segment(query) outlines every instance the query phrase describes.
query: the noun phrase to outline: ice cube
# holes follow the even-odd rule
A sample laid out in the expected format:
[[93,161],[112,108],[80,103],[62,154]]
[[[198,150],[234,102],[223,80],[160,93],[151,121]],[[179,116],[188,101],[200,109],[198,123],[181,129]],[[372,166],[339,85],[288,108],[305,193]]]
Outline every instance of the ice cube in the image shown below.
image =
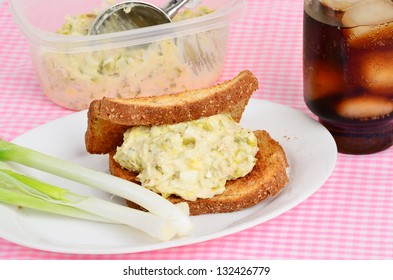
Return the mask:
[[338,114],[343,117],[350,119],[354,119],[365,120],[382,118],[393,113],[393,101],[386,99],[382,97],[374,96],[358,96],[356,97],[352,97],[344,100],[338,104],[336,109]]
[[351,7],[365,0],[319,0],[319,1],[321,4],[330,8],[337,11],[345,11]]
[[377,25],[367,26],[361,26],[350,28],[343,28],[343,34],[346,42],[350,48],[377,49],[391,48],[393,45],[393,22],[389,23]]
[[388,96],[393,94],[393,51],[386,51],[380,52],[377,51],[373,52],[365,52],[360,55],[356,57],[351,57],[348,63],[350,70],[350,75],[364,88],[370,93],[375,95]]
[[344,79],[344,75],[340,68],[331,64],[333,63],[324,61],[313,65],[307,69],[309,75],[306,74],[305,77],[309,77],[305,81],[305,85],[308,89],[307,91],[309,95],[308,97],[313,100],[341,93],[341,92],[345,91],[346,85]]
[[343,26],[348,27],[360,26],[365,25],[372,25],[390,22],[393,20],[393,2],[390,0],[364,0],[357,4],[352,6],[345,11],[342,18],[342,22]]

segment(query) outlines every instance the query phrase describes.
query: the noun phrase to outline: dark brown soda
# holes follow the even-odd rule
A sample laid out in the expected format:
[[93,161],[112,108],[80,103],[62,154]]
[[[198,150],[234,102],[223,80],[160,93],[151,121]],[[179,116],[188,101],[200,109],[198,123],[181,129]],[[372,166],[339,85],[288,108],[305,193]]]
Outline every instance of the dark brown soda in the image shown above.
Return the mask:
[[[318,117],[320,122],[331,132],[337,144],[339,152],[351,154],[369,154],[384,150],[393,145],[393,114],[391,113],[371,118],[347,118],[337,113],[338,105],[346,99],[351,98],[363,98],[379,96],[388,103],[393,101],[393,93],[384,93],[372,92],[364,87],[361,81],[362,75],[357,72],[358,68],[356,64],[357,59],[366,53],[384,51],[377,48],[390,48],[393,54],[393,34],[390,43],[376,45],[374,50],[369,44],[367,48],[351,48],[343,35],[344,28],[339,26],[339,14],[336,14],[338,23],[332,25],[319,22],[304,12],[304,51],[303,56],[304,78],[304,96],[305,102],[309,109]],[[334,15],[334,11],[329,11]]]

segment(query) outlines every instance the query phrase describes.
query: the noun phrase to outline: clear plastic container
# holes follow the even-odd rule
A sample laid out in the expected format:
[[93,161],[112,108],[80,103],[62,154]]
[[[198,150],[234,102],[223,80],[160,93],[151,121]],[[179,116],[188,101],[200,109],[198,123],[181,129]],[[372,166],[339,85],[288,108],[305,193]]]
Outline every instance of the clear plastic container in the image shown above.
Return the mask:
[[[12,0],[9,6],[14,19],[29,41],[33,64],[44,93],[54,102],[66,108],[77,110],[87,109],[92,100],[104,97],[132,97],[158,95],[209,86],[216,82],[221,73],[225,60],[230,22],[241,18],[245,10],[245,0],[215,0],[191,1],[191,3],[202,2],[196,7],[186,7],[195,13],[203,6],[215,11],[205,15],[161,25],[108,34],[87,36],[81,35],[66,35],[55,33],[66,21],[66,17],[84,14],[96,14],[110,5],[106,1],[86,0],[51,1],[47,0]],[[153,0],[148,2],[163,8],[168,1]]]

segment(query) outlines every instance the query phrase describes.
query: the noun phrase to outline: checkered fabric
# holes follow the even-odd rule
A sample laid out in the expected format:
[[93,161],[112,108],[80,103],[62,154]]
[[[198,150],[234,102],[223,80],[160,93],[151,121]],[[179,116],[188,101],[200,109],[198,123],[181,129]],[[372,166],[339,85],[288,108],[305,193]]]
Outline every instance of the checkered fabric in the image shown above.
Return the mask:
[[[154,251],[129,254],[109,255],[82,255],[55,253],[37,250],[14,244],[0,238],[0,259],[75,259],[79,260],[94,259],[182,259],[186,260],[195,259],[358,259],[393,259],[393,148],[380,153],[364,156],[338,155],[337,165],[332,175],[318,191],[299,205],[287,212],[271,220],[235,234],[196,244]],[[254,97],[280,103],[311,115],[303,102],[302,87],[302,29],[303,1],[299,0],[247,0],[247,16],[231,24],[227,59],[221,79],[230,79],[243,69],[250,69],[258,78],[261,85]],[[26,39],[18,29],[10,15],[6,2],[0,8],[0,138],[11,140],[29,130],[73,112],[55,105],[44,96],[34,73]]]

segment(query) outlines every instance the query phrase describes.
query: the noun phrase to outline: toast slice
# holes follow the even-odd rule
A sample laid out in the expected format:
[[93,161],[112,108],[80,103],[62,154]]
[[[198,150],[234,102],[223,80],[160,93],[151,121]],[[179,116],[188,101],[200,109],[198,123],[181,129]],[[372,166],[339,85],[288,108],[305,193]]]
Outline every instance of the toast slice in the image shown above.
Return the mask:
[[[208,199],[198,199],[195,201],[186,201],[190,209],[190,215],[198,215],[212,213],[224,213],[236,211],[253,206],[267,198],[276,195],[288,182],[287,168],[288,164],[286,156],[283,149],[279,143],[272,139],[266,131],[259,130],[254,132],[258,140],[258,144],[259,150],[256,155],[257,161],[252,171],[244,177],[231,181],[227,181],[226,190],[221,194]],[[136,177],[137,173],[131,172],[121,167],[113,158],[115,151],[111,151],[109,158],[109,169],[111,174],[133,182],[139,183]],[[171,195],[167,199],[174,203],[184,202],[185,200],[177,196]],[[142,209],[136,204],[127,200],[127,205],[133,208]]]
[[258,88],[258,79],[248,70],[244,70],[232,79],[211,87],[171,94],[151,97],[129,98],[104,98],[100,100],[93,101],[90,105],[88,113],[88,126],[85,135],[86,150],[90,153],[97,154],[107,154],[121,144],[123,134],[127,128],[137,125],[152,125],[171,124],[198,119],[202,117],[206,117],[221,113],[229,113],[235,121],[239,122],[247,104],[251,96]]
[[125,125],[116,124],[104,119],[99,116],[100,100],[96,100],[91,103],[88,112],[88,119],[87,130],[85,134],[85,143],[86,149],[89,153],[94,154],[105,154],[115,149],[122,144],[124,132],[130,127]]

